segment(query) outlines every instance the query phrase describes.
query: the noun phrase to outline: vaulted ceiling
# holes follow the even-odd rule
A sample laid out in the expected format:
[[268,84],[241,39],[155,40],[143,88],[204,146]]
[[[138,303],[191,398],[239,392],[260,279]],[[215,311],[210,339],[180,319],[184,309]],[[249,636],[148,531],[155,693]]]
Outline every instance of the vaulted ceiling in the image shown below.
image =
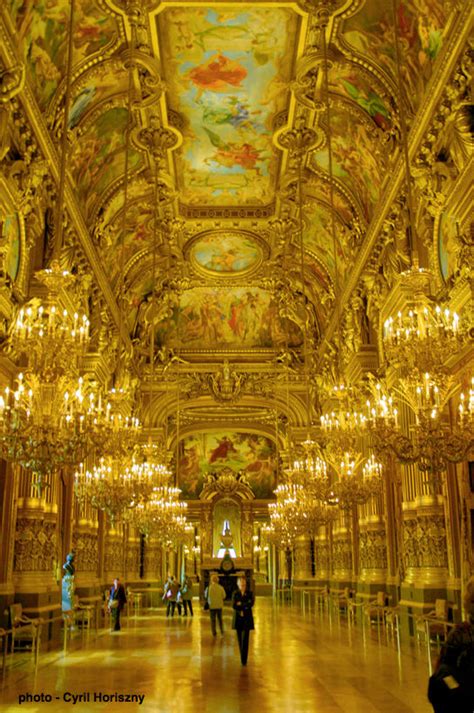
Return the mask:
[[[262,433],[274,434],[273,407],[278,399],[270,378],[290,353],[321,352],[372,247],[393,180],[401,181],[400,110],[411,128],[429,96],[430,82],[457,16],[446,0],[300,0],[293,2],[188,2],[160,0],[75,0],[69,119],[68,196],[70,210],[85,229],[80,238],[116,320],[121,314],[138,368],[150,363],[150,338],[161,357],[157,362],[157,393],[173,372],[172,356],[184,374],[191,363],[194,375],[180,395],[201,424],[212,413],[220,425],[259,421]],[[18,56],[26,61],[26,83],[38,112],[37,120],[59,148],[65,105],[69,1],[8,0],[10,21],[18,42]],[[241,364],[241,392],[227,399],[213,392],[207,365],[223,363],[228,358],[234,373],[227,384],[235,393],[236,364]],[[147,414],[154,425],[176,410],[176,395],[166,386]],[[394,26],[396,17],[401,55],[400,78],[397,74]],[[283,411],[301,423],[297,402]],[[253,383],[252,398],[245,396],[244,385]],[[401,110],[398,86],[402,80]]]

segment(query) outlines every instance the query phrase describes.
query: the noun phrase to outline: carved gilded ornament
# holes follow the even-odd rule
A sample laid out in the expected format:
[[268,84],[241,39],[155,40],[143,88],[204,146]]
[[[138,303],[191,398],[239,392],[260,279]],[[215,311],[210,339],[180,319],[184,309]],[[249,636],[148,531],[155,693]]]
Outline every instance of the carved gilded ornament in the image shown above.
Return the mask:
[[35,519],[31,518],[18,517],[16,523],[14,558],[14,571],[19,572],[52,572],[56,552],[57,536],[57,528],[56,523],[40,518]]
[[224,467],[218,471],[209,473],[206,477],[206,482],[199,496],[201,500],[210,500],[217,496],[232,495],[237,496],[243,500],[252,500],[255,496],[246,478],[244,473],[237,473],[229,467]]
[[74,528],[73,537],[73,550],[75,554],[75,564],[77,571],[96,572],[98,567],[98,537],[97,533],[82,532]]
[[352,571],[352,548],[350,539],[350,535],[345,537],[335,537],[333,541],[332,554],[332,569],[334,574],[344,575],[344,576]]
[[359,532],[359,565],[361,571],[380,570],[385,570],[387,567],[387,551],[386,534],[384,530],[377,531],[369,530]]
[[445,522],[442,514],[424,515],[420,514],[414,518],[404,519],[403,524],[403,563],[406,577],[410,570],[418,570],[422,568],[426,570],[428,576],[430,568],[447,568],[448,564]]

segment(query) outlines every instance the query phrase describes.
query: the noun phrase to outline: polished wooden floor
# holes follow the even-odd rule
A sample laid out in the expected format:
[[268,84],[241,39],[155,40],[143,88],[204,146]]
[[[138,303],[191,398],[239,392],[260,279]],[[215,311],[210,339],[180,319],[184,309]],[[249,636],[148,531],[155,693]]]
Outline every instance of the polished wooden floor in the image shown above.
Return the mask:
[[[223,637],[211,635],[208,614],[198,610],[194,617],[166,619],[163,610],[152,610],[126,619],[122,631],[116,634],[105,631],[75,641],[66,657],[57,652],[41,655],[38,670],[34,673],[30,654],[22,653],[9,658],[7,675],[0,685],[0,712],[56,713],[66,711],[78,713],[145,711],[151,713],[407,713],[428,713],[432,710],[426,699],[428,668],[423,654],[410,646],[398,654],[394,643],[375,630],[366,631],[326,614],[302,612],[297,606],[277,605],[269,598],[259,598],[255,607],[256,630],[251,637],[248,667],[241,667],[235,634],[231,629],[230,609],[225,611],[224,623],[226,630]],[[93,702],[96,693],[144,696],[142,704],[125,702]],[[19,695],[51,695],[51,702],[19,702]],[[72,694],[88,694],[90,699],[72,704]]]

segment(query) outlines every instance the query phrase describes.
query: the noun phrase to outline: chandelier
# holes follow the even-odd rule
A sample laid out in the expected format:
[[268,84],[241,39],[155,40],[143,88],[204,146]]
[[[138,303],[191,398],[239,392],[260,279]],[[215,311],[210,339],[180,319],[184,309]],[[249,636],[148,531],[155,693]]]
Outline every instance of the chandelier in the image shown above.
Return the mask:
[[[444,380],[435,378],[429,374],[419,375],[413,373],[408,377],[400,380],[390,394],[379,382],[373,389],[374,401],[367,401],[368,413],[368,423],[372,432],[374,447],[378,452],[391,451],[402,464],[417,463],[421,471],[431,474],[432,479],[436,480],[439,474],[445,470],[447,462],[461,462],[471,458],[474,451],[474,390],[471,386],[468,392],[460,394],[457,413],[450,419],[446,411],[447,402],[455,395],[457,387],[452,376],[445,376]],[[402,405],[408,406],[411,417],[411,422],[406,432],[402,430],[399,416]]]
[[133,395],[130,391],[120,388],[112,388],[103,400],[102,395],[91,403],[91,410],[94,414],[94,429],[91,435],[94,439],[94,444],[96,452],[104,456],[129,458],[138,445],[138,441],[141,431],[141,424],[138,418],[134,415],[133,406]]
[[35,275],[47,288],[48,293],[45,302],[34,298],[20,310],[11,328],[8,340],[8,349],[11,355],[26,362],[13,390],[7,387],[0,399],[0,452],[4,458],[18,463],[36,474],[35,484],[40,494],[45,475],[64,465],[77,464],[85,457],[91,445],[89,435],[95,419],[93,406],[96,395],[92,384],[80,377],[78,364],[89,343],[89,321],[85,314],[78,311],[69,311],[62,306],[64,291],[73,284],[76,278],[68,272],[60,269],[56,262],[50,269],[40,271]]

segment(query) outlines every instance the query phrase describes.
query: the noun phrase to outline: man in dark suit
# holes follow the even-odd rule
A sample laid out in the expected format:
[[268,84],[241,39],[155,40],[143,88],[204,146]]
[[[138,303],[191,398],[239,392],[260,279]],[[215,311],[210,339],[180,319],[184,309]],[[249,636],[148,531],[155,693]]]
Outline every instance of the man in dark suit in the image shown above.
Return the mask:
[[254,629],[254,623],[252,609],[255,600],[253,592],[247,588],[247,582],[245,577],[238,578],[238,589],[233,593],[232,600],[232,606],[234,610],[233,624],[232,628],[236,630],[238,641],[242,666],[247,664],[250,631]]
[[113,631],[120,631],[120,614],[127,600],[124,587],[121,583],[118,577],[116,577],[110,590],[108,607],[111,614],[113,627]]

